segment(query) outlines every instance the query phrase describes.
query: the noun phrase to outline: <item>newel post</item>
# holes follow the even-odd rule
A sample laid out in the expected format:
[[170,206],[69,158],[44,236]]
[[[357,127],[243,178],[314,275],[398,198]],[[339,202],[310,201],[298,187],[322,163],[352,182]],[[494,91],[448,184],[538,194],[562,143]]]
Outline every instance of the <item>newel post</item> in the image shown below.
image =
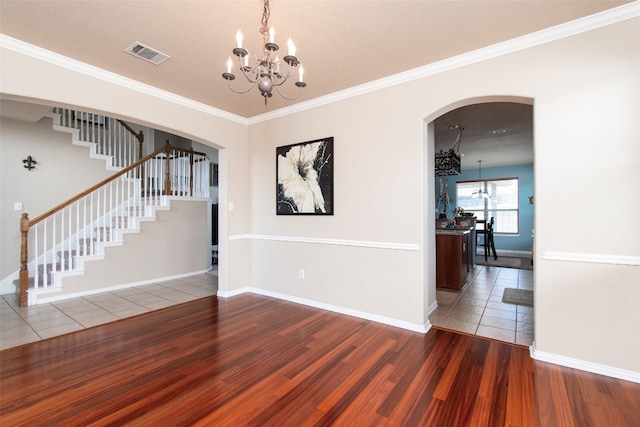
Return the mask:
[[137,138],[139,142],[139,156],[138,160],[142,159],[143,155],[143,151],[144,135],[142,130],[140,130],[137,136]]
[[165,147],[166,166],[165,171],[165,195],[171,195],[171,188],[170,169],[171,161],[170,163],[171,150],[171,146],[169,140],[167,140]]
[[19,281],[19,306],[23,307],[27,305],[27,294],[29,274],[28,269],[28,233],[30,226],[30,221],[27,213],[23,213],[20,220],[21,244],[20,262]]

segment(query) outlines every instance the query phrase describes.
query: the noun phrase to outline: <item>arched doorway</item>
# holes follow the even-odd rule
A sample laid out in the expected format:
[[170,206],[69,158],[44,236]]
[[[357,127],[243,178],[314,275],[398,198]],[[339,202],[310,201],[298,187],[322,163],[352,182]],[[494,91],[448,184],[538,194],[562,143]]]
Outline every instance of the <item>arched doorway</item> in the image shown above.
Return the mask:
[[[429,116],[425,121],[424,144],[425,195],[424,206],[425,286],[429,302],[429,318],[431,325],[528,346],[533,340],[534,309],[525,301],[502,301],[506,288],[529,294],[535,289],[531,254],[533,250],[533,226],[534,206],[528,202],[533,195],[533,99],[501,96],[476,98],[458,101]],[[486,264],[481,252],[478,263],[473,262],[468,270],[465,286],[458,292],[435,287],[435,273],[438,268],[435,258],[435,217],[444,210],[449,218],[453,218],[453,209],[459,206],[456,187],[472,181],[478,181],[478,159],[482,160],[482,181],[503,183],[510,179],[518,187],[517,208],[509,214],[515,217],[511,228],[507,227],[507,215],[501,210],[496,210],[498,205],[503,205],[503,193],[497,194],[489,204],[491,216],[500,217],[502,227],[499,233],[498,252],[503,266]],[[439,183],[431,180],[434,175],[434,155],[436,151],[449,149],[459,131],[453,125],[461,125],[464,129],[460,147],[462,170],[461,175],[445,177],[450,203],[446,210],[436,204]],[[460,193],[460,204],[464,204],[464,193]],[[477,216],[484,217],[483,212],[476,212]]]

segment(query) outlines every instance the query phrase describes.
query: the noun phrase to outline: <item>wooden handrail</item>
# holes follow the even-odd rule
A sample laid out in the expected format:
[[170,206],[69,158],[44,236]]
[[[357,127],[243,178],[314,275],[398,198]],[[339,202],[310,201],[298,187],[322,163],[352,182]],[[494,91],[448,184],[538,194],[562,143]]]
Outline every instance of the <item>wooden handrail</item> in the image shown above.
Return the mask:
[[168,153],[171,151],[179,151],[190,154],[206,156],[205,153],[174,147],[173,148],[168,142],[165,146],[148,155],[111,176],[80,193],[68,200],[53,208],[39,216],[29,221],[29,226],[35,225],[50,216],[54,214],[99,188],[121,176],[145,162],[155,157],[164,152],[167,152],[167,160],[171,159]]
[[139,143],[139,148],[138,159],[142,158],[143,147],[144,139],[144,135],[142,130],[140,130],[137,134],[135,131],[129,124],[120,119],[116,119],[118,123],[119,123],[124,127],[132,134],[135,136]]
[[[194,156],[195,155],[206,156],[207,154],[203,152],[194,151],[191,149],[185,149],[177,147],[171,147],[172,151],[178,151],[186,154],[191,155],[192,152]],[[165,151],[164,147],[161,151]]]
[[138,133],[125,122],[123,120],[117,119],[116,119],[118,122],[137,138],[140,143],[142,143],[144,139],[143,132],[141,131]]
[[148,155],[118,172],[71,198],[30,221],[28,226],[32,226],[38,223],[68,206],[101,187],[121,176],[166,150],[164,147]]

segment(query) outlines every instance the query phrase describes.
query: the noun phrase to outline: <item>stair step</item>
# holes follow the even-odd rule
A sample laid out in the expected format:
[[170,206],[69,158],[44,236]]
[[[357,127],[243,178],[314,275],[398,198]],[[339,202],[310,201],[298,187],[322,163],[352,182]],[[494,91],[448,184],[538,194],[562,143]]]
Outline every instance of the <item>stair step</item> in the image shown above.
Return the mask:
[[142,217],[146,216],[146,206],[136,206],[132,207],[129,207],[129,214],[132,216],[138,217]]
[[124,229],[129,228],[129,224],[130,218],[127,216],[118,216],[112,218],[112,227],[115,229]]
[[97,227],[93,229],[96,234],[96,241],[101,242],[106,241],[110,241],[112,227]]
[[94,237],[90,237],[88,238],[82,238],[78,239],[78,241],[81,246],[85,246],[88,247],[97,241],[96,240]]

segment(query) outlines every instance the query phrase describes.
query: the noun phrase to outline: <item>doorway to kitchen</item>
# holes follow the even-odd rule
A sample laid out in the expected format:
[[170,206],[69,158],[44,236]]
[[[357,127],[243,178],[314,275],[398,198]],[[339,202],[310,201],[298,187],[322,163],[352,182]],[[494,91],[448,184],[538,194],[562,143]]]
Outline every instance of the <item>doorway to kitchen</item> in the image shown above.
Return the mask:
[[[505,293],[518,292],[530,296],[534,290],[534,272],[532,263],[534,206],[533,201],[533,100],[519,97],[487,97],[463,100],[442,109],[427,119],[425,137],[425,199],[424,204],[425,282],[430,304],[429,321],[435,326],[523,345],[531,345],[534,333],[534,308],[528,300],[514,302],[505,298]],[[493,200],[489,199],[489,211],[496,221],[495,243],[499,261],[507,262],[507,268],[497,263],[484,262],[483,248],[467,268],[467,276],[464,287],[458,292],[435,287],[435,274],[438,268],[436,261],[435,228],[436,218],[444,213],[455,225],[455,216],[460,214],[460,204],[473,207],[473,203],[465,202],[465,193],[457,194],[457,184],[461,182],[478,182],[478,160],[482,160],[482,179],[494,181],[505,178],[517,180],[517,195],[511,195],[518,203],[506,209],[504,189],[493,186]],[[453,145],[458,143],[461,167],[459,174],[438,177],[434,175],[434,153],[457,148]],[[474,215],[486,219],[479,210]],[[443,187],[447,193],[445,198],[441,193]],[[444,186],[439,179],[444,178]]]

